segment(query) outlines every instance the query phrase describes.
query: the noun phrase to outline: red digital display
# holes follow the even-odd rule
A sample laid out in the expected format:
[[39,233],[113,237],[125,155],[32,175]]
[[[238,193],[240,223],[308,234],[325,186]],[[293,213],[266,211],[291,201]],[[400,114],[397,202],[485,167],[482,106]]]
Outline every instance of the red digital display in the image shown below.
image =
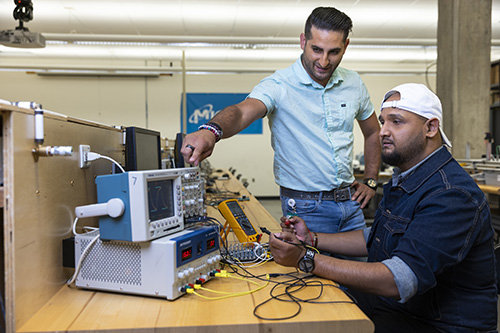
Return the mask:
[[213,249],[216,245],[215,240],[215,238],[210,238],[212,239],[207,240],[207,250]]
[[182,261],[189,259],[192,257],[192,248],[190,247],[185,249],[181,251],[181,257]]

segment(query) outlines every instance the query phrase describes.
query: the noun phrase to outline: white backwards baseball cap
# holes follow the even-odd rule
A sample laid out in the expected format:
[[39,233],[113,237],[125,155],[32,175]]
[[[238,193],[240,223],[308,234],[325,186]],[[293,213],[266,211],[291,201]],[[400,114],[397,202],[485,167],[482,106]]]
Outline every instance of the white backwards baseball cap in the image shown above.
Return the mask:
[[439,128],[441,136],[445,144],[452,148],[451,143],[445,134],[442,128],[442,106],[438,96],[437,96],[423,84],[407,83],[395,87],[384,95],[384,101],[389,97],[391,92],[398,92],[400,95],[400,100],[395,100],[383,102],[381,106],[381,110],[384,108],[397,108],[414,113],[428,119],[437,118],[439,121]]

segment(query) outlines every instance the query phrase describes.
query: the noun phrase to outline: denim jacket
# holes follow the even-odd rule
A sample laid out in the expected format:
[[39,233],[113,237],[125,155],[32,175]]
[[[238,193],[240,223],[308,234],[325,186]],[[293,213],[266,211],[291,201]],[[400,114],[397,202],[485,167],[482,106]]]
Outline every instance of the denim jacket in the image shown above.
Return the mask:
[[413,173],[395,187],[390,182],[384,186],[384,195],[376,214],[368,242],[368,262],[380,262],[395,256],[403,260],[414,272],[418,280],[418,293],[403,304],[394,299],[384,298],[394,309],[418,317],[446,331],[460,332],[496,330],[497,314],[497,297],[495,263],[493,240],[494,232],[491,224],[489,206],[485,196],[472,179],[453,158],[446,148],[442,148],[418,167]]

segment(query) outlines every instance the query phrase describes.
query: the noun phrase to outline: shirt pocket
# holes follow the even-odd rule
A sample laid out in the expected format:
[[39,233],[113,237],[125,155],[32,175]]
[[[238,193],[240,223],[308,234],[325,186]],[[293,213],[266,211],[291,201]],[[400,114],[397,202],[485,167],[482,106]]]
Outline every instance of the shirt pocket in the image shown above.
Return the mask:
[[341,130],[347,132],[352,132],[353,130],[355,117],[357,111],[355,103],[351,101],[330,101],[330,105],[327,106],[326,113],[326,119],[327,127],[329,131],[337,130]]
[[388,258],[392,257],[392,253],[397,246],[401,238],[405,233],[411,221],[410,219],[399,216],[388,214],[386,217],[386,221],[384,224],[384,228],[385,230],[383,238],[385,238],[381,240],[382,249],[387,259]]

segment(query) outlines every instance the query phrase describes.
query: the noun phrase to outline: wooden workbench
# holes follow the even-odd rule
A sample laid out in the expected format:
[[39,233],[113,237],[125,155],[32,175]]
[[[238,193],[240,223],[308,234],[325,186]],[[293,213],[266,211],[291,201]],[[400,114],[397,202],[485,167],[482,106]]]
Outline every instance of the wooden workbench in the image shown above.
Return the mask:
[[482,184],[478,184],[479,188],[485,193],[497,195],[500,195],[500,188],[499,186],[487,185]]
[[492,185],[478,184],[479,188],[486,194],[490,205],[490,213],[492,226],[496,233],[496,242],[498,243],[500,240],[500,187]]
[[[329,304],[301,304],[302,310],[295,318],[275,321],[258,319],[253,313],[255,306],[268,299],[273,283],[258,292],[243,296],[221,300],[207,300],[194,295],[185,295],[174,301],[137,296],[80,290],[63,286],[52,299],[25,324],[17,332],[52,331],[62,331],[81,332],[108,330],[124,332],[214,332],[219,330],[222,325],[227,332],[303,332],[307,330],[314,332],[344,332],[348,331],[365,332],[373,332],[373,324],[351,301],[341,290],[331,286],[331,281],[313,278],[330,286],[324,288],[321,302],[333,302]],[[239,202],[246,214],[256,227],[264,226],[273,231],[279,231],[278,223],[242,185],[231,176],[231,180],[225,181],[224,187],[250,199]],[[259,309],[259,314],[267,318],[283,318],[294,314],[297,310],[296,304],[273,301]],[[210,289],[235,292],[247,291],[257,288],[253,284],[239,280],[215,278],[204,285]],[[289,273],[305,276],[295,270],[269,262],[261,267],[248,269],[252,274]],[[320,292],[319,287],[309,287],[296,296],[306,299],[313,297]],[[223,221],[222,217],[214,207],[208,207],[209,215]],[[265,282],[256,280],[260,285]],[[282,278],[273,281],[284,281]],[[268,240],[265,235],[263,241]],[[347,303],[333,303],[339,301]]]
[[[3,201],[4,235],[6,332],[13,332],[179,332],[216,332],[224,330],[228,332],[373,332],[373,324],[353,303],[303,304],[301,312],[292,319],[274,321],[258,319],[253,313],[256,305],[268,299],[273,283],[258,292],[222,300],[208,300],[189,294],[172,301],[156,298],[78,289],[66,286],[65,281],[73,274],[72,270],[61,267],[61,240],[71,234],[72,212],[77,205],[96,202],[94,175],[110,172],[110,165],[105,162],[93,162],[90,169],[78,169],[78,157],[45,157],[36,162],[31,153],[33,146],[33,115],[31,111],[0,105],[3,118],[4,189],[5,195]],[[68,118],[47,116],[45,120],[45,145],[69,145],[90,144],[93,150],[122,161],[121,133],[114,128]],[[240,183],[230,175],[230,180],[222,180],[224,189],[249,199],[240,203],[254,226],[265,226],[272,231],[279,231],[279,224]],[[233,292],[249,291],[255,288],[254,284],[240,280],[215,278],[205,284],[210,289]],[[264,317],[279,318],[290,316],[297,310],[293,303],[272,301],[260,309]],[[338,288],[325,287],[321,302],[350,302],[349,298]],[[271,262],[251,270],[253,274],[296,272]],[[308,287],[299,294],[304,299],[317,295],[318,287]],[[208,214],[224,222],[215,207],[208,207]],[[328,285],[333,283],[327,280],[321,280]]]

